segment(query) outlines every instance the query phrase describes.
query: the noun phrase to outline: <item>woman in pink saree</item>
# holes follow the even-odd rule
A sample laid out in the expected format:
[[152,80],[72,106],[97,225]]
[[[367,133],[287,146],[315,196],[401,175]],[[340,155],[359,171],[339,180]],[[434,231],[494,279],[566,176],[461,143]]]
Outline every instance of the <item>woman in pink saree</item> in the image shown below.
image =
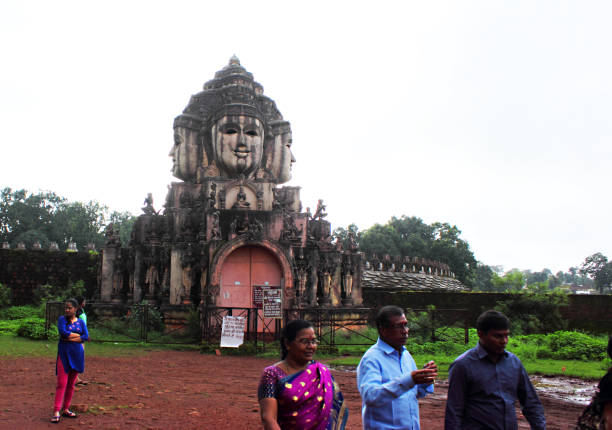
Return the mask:
[[288,323],[283,330],[281,337],[282,360],[272,366],[265,368],[258,389],[258,396],[260,404],[262,421],[265,430],[340,430],[344,429],[349,412],[344,406],[342,394],[326,366],[313,360],[318,343],[312,325],[305,320],[295,320]]

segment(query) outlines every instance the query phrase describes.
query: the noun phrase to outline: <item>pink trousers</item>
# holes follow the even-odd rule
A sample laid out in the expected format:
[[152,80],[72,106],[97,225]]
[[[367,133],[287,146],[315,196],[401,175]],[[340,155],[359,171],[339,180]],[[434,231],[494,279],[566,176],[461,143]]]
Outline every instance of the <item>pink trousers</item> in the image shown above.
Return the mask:
[[70,406],[73,394],[75,384],[78,374],[76,370],[71,370],[67,374],[60,358],[58,356],[56,365],[57,367],[57,381],[54,405],[54,413],[68,409]]

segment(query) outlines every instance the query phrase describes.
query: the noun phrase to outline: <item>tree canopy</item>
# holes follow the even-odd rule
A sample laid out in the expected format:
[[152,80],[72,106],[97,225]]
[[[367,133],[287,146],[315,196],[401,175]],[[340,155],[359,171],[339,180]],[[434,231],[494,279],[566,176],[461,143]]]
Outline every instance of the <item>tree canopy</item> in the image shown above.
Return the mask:
[[[56,242],[61,249],[66,249],[70,242],[76,243],[78,249],[82,250],[91,242],[99,249],[103,244],[105,240],[103,232],[109,218],[108,207],[92,200],[87,203],[77,202],[70,202],[65,198],[49,191],[33,193],[23,189],[14,191],[7,187],[0,191],[0,242],[7,242],[14,248],[20,242],[24,242],[29,249],[36,240],[46,249],[51,242]],[[110,221],[115,220],[121,230],[131,229],[135,218],[127,212],[122,213],[114,212],[110,215]],[[129,237],[129,230],[126,235],[126,244]]]
[[467,285],[471,285],[471,272],[476,266],[476,260],[467,242],[460,238],[461,231],[455,226],[447,223],[436,222],[430,225],[424,223],[421,218],[404,216],[400,217],[392,217],[385,225],[377,224],[362,232],[358,232],[357,226],[353,224],[346,229],[342,228],[334,230],[334,234],[337,239],[344,240],[350,228],[357,238],[359,247],[363,252],[370,254],[400,256],[422,257],[440,261],[449,265],[451,269],[459,280]]
[[600,293],[603,293],[612,289],[612,262],[609,262],[606,256],[601,253],[596,253],[586,258],[580,269],[580,273],[588,276],[594,280],[595,286]]

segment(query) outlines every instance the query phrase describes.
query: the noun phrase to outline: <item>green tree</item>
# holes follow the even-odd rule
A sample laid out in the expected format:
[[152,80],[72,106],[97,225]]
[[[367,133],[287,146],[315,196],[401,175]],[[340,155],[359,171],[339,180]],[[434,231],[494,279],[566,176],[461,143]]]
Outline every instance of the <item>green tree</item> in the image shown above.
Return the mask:
[[342,244],[344,249],[349,249],[350,247],[349,235],[352,235],[354,241],[358,247],[360,242],[361,237],[361,233],[357,225],[352,222],[347,228],[339,227],[335,229],[332,234],[336,241],[340,241]]
[[494,273],[492,277],[492,282],[494,290],[498,292],[516,292],[521,290],[525,284],[525,279],[523,273],[516,269],[514,269],[501,276]]
[[601,253],[596,253],[586,258],[580,269],[580,273],[588,276],[593,279],[596,289],[602,294],[612,288],[612,262],[608,262],[607,257]]
[[[63,197],[59,196],[52,192],[39,192],[35,194],[22,189],[14,191],[8,187],[0,190],[0,242],[8,241],[13,248],[20,242],[24,242],[29,249],[35,241],[39,241],[46,248],[50,242],[56,242],[61,249],[65,249],[69,242],[76,242],[78,249],[84,249],[88,243],[93,243],[98,247],[102,246],[105,239],[103,233],[108,211],[107,207],[94,201],[86,203],[76,202],[69,202]],[[133,221],[128,213],[116,215],[123,229],[128,232],[123,234],[128,237]]]
[[494,291],[494,286],[492,282],[492,279],[495,273],[491,267],[479,262],[473,271],[472,276],[472,286],[474,290],[479,291],[486,292],[490,292]]
[[455,226],[450,224],[437,222],[430,225],[425,224],[420,218],[403,216],[399,218],[393,217],[386,225],[376,224],[362,233],[360,239],[360,249],[368,254],[400,256],[422,257],[440,261],[447,264],[459,280],[470,287],[473,280],[473,272],[476,268],[477,262],[466,241],[460,238],[461,231]]
[[360,241],[360,246],[363,251],[370,254],[380,254],[400,255],[400,249],[397,244],[400,240],[399,236],[392,226],[376,224],[362,233]]
[[131,233],[137,218],[129,212],[123,212],[113,211],[110,217],[110,221],[119,232],[119,234],[122,246],[127,246],[130,240]]

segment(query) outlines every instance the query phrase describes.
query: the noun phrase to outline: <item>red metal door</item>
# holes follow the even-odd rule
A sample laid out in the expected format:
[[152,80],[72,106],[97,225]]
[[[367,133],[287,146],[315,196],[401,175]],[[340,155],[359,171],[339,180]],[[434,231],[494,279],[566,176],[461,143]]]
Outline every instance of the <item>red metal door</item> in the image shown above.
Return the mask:
[[226,259],[221,270],[221,285],[219,298],[217,302],[219,307],[245,307],[250,308],[254,307],[253,300],[253,285],[267,286],[281,286],[281,271],[280,266],[274,255],[265,248],[256,246],[246,246],[233,251]]

